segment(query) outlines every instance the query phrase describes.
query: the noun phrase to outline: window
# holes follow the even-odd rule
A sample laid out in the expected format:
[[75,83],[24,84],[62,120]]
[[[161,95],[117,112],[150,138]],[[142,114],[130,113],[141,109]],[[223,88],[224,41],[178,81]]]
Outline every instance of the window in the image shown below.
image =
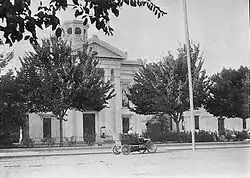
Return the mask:
[[70,34],[72,34],[72,28],[71,27],[67,29],[67,33]]
[[81,34],[81,29],[78,27],[76,27],[75,30],[75,34]]
[[43,118],[43,138],[51,138],[51,118]]
[[199,130],[199,115],[195,115],[195,130]]
[[127,96],[128,90],[128,84],[126,83],[127,84],[122,84],[122,107],[129,107],[129,101]]
[[122,121],[123,133],[127,133],[129,129],[129,118],[122,118]]
[[224,125],[224,118],[220,117],[219,119],[218,117],[218,129],[219,135],[225,134],[224,133],[225,130]]
[[111,68],[111,81],[114,81],[114,68]]
[[247,129],[246,120],[245,118],[241,120],[243,120],[243,129]]

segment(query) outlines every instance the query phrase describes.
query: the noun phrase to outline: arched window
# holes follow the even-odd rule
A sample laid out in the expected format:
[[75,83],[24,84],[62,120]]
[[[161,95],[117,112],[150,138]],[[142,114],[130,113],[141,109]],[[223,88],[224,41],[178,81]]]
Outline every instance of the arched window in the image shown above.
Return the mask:
[[70,34],[72,34],[72,28],[71,27],[67,29],[67,33]]
[[78,27],[76,27],[75,30],[75,34],[81,34],[81,29]]

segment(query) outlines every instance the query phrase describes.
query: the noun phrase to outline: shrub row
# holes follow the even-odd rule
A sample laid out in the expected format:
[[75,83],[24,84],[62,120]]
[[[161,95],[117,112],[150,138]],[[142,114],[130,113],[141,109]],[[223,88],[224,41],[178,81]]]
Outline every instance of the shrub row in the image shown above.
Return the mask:
[[[234,131],[232,132],[226,131],[224,135],[222,136],[218,136],[216,132],[210,132],[202,130],[195,132],[195,140],[198,142],[204,142],[223,141],[242,141],[242,140],[250,138],[248,132],[244,131]],[[179,133],[172,131],[165,132],[161,133],[157,132],[149,132],[147,131],[143,133],[143,135],[144,137],[149,138],[153,141],[156,142],[178,142],[187,143],[192,141],[192,139],[191,132],[179,132]]]
[[225,130],[225,131],[224,135],[225,139],[230,140],[243,141],[241,140],[249,139],[250,137],[250,136],[247,130],[240,131],[230,130]]
[[[147,137],[151,139],[152,141],[157,142],[191,142],[192,139],[191,132],[180,132],[178,133],[173,131],[169,131],[161,134],[152,132],[153,133],[147,132],[145,132],[143,133],[144,137]],[[216,141],[216,134],[210,132],[204,131],[200,131],[195,133],[195,138],[197,142],[207,142]]]

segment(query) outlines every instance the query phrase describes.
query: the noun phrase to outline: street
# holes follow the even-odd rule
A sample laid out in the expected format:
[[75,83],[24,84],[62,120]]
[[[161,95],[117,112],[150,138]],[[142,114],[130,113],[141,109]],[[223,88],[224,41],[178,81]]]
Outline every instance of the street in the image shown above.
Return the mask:
[[158,178],[169,177],[209,177],[248,178],[250,177],[249,170],[249,147],[245,148],[234,148],[212,149],[199,149],[195,151],[189,150],[174,150],[155,153],[156,154],[145,154],[133,153],[127,156],[123,155],[104,154],[84,155],[37,157],[2,159],[0,161],[0,177],[3,178],[54,178],[58,177],[87,178],[126,178],[128,177],[137,178],[160,177]]

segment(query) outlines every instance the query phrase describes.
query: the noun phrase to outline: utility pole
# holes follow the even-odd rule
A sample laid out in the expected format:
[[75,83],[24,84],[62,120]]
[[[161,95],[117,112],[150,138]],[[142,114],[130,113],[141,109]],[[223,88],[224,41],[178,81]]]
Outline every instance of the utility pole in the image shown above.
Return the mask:
[[190,106],[191,118],[192,128],[191,126],[192,142],[192,150],[195,150],[195,129],[194,112],[193,95],[192,80],[191,67],[190,50],[189,32],[188,27],[187,9],[186,0],[183,0],[183,8],[184,14],[185,32],[186,43],[187,51],[187,57],[188,71],[189,89]]

